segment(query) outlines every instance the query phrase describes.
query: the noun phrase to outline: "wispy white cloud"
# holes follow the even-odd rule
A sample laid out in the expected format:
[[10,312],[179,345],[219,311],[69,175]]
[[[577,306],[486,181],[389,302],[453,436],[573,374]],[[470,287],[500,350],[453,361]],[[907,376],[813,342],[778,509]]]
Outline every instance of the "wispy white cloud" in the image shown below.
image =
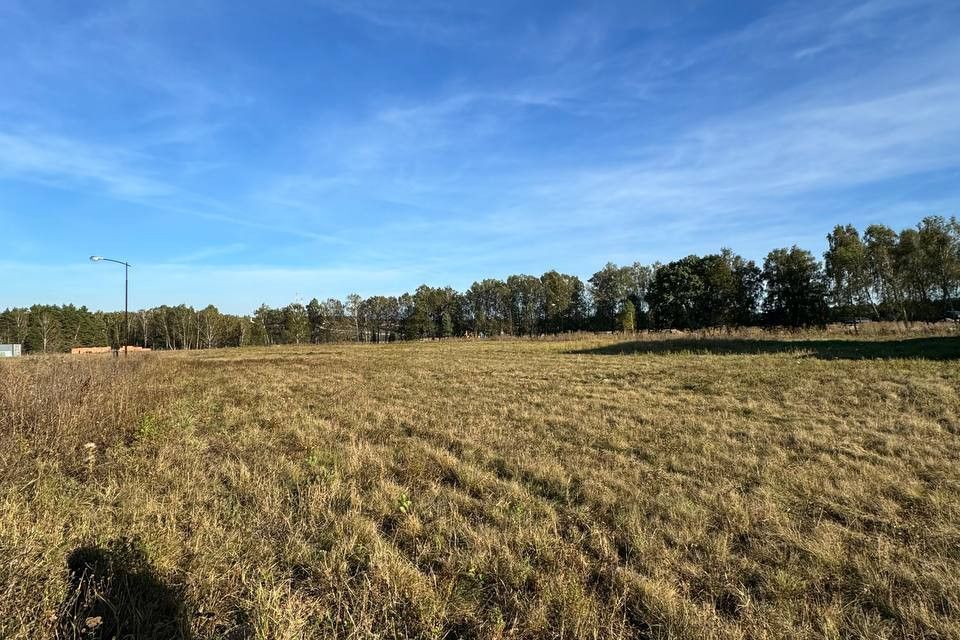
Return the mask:
[[399,35],[444,44],[462,44],[470,35],[476,35],[483,21],[492,15],[482,3],[452,3],[439,0],[412,0],[401,5],[383,0],[313,0],[312,4],[343,16],[357,20],[375,29],[380,35]]
[[[956,169],[960,162],[954,142],[960,139],[960,124],[953,115],[960,110],[960,88],[947,80],[879,97],[771,111],[761,109],[714,120],[664,143],[664,147],[649,151],[644,159],[628,163],[602,164],[554,173],[546,172],[516,190],[514,204],[472,224],[506,228],[512,234],[529,237],[551,234],[581,238],[594,235],[597,228],[618,230],[615,247],[632,245],[642,257],[662,258],[660,246],[672,251],[678,243],[692,248],[708,244],[754,243],[757,229],[766,242],[815,241],[818,247],[826,230],[810,224],[811,216],[829,216],[833,222],[857,219],[891,222],[890,214],[907,215],[906,211],[944,212],[951,201],[936,194],[909,193],[910,207],[888,197],[862,194],[861,188],[928,172]],[[868,202],[883,209],[864,210]],[[952,212],[960,207],[954,196]]]
[[242,252],[246,249],[246,245],[242,243],[235,243],[227,245],[207,247],[176,256],[168,261],[173,264],[194,263],[212,258],[225,256]]
[[[296,283],[317,277],[314,290],[341,277],[382,278],[381,292],[404,277],[443,281],[445,274],[549,264],[574,269],[652,247],[675,252],[712,243],[755,243],[792,234],[823,235],[810,222],[873,206],[891,216],[956,201],[943,193],[893,195],[888,185],[917,176],[960,168],[960,85],[955,78],[960,37],[943,26],[960,17],[960,8],[928,0],[883,0],[769,5],[758,18],[706,36],[683,23],[684,10],[637,3],[552,10],[513,21],[514,8],[418,2],[397,7],[379,1],[317,3],[343,18],[331,21],[350,35],[346,50],[376,41],[376,56],[395,54],[418,63],[387,79],[330,77],[330,69],[302,69],[263,88],[250,80],[251,57],[225,47],[237,59],[204,68],[205,60],[187,59],[158,32],[150,5],[117,5],[48,29],[25,9],[14,16],[24,32],[0,61],[0,73],[13,79],[0,99],[0,178],[94,194],[157,213],[163,226],[193,230],[175,268],[195,267],[228,256],[237,274],[265,254],[291,264],[336,264],[345,271],[246,268],[248,276]],[[84,118],[104,100],[113,102],[121,119],[87,130]],[[61,108],[53,96],[59,80],[67,80],[83,109]],[[437,57],[435,44],[447,48],[448,57],[423,64],[422,53]],[[326,93],[340,90],[342,108],[325,105]]]
[[69,180],[75,183],[87,183],[120,197],[144,197],[165,195],[171,192],[170,186],[142,171],[138,171],[130,167],[146,162],[146,158],[122,148],[93,144],[36,131],[17,132],[0,130],[0,174],[23,179],[35,180],[51,184]]
[[[656,136],[645,135],[645,123],[624,119],[620,128],[621,139],[638,141],[631,160],[588,149],[576,168],[557,171],[542,163],[523,172],[529,178],[524,206],[545,198],[558,185],[562,200],[589,211],[615,208],[634,216],[638,205],[683,214],[691,209],[729,213],[750,211],[764,198],[781,201],[826,189],[852,188],[872,182],[955,166],[959,160],[955,142],[960,139],[960,86],[953,75],[937,73],[960,55],[960,40],[951,42],[925,44],[905,58],[886,60],[882,68],[864,74],[858,65],[846,65],[786,92],[772,93],[761,101],[719,116],[698,111],[698,124]],[[359,168],[371,171],[386,191],[397,184],[379,173],[403,155],[412,165],[442,153],[448,168],[435,183],[442,190],[445,177],[460,177],[456,167],[483,164],[447,151],[456,146],[469,149],[476,139],[496,145],[502,131],[511,131],[529,103],[518,95],[471,93],[450,95],[429,103],[383,110],[369,119],[359,147],[368,162],[350,166],[354,180],[367,182]],[[738,55],[749,47],[766,52],[765,42],[789,51],[801,44],[828,48],[877,36],[877,22],[913,6],[900,1],[850,3],[819,14],[797,6],[755,22],[736,33],[704,44],[683,62],[684,70],[704,65],[714,59]],[[515,174],[500,179],[512,189],[524,178]],[[537,104],[560,104],[564,99],[550,96]],[[329,174],[323,184],[337,184]],[[486,157],[496,163],[496,150]],[[682,68],[672,64],[668,69],[674,73]]]
[[156,159],[121,148],[86,143],[82,141],[51,136],[40,132],[16,133],[0,131],[0,177],[35,182],[54,189],[93,192],[99,192],[119,202],[132,204],[139,208],[221,223],[236,227],[262,231],[331,244],[347,244],[346,240],[329,233],[289,225],[263,217],[256,209],[247,209],[245,215],[218,198],[202,195],[183,188],[156,175]]

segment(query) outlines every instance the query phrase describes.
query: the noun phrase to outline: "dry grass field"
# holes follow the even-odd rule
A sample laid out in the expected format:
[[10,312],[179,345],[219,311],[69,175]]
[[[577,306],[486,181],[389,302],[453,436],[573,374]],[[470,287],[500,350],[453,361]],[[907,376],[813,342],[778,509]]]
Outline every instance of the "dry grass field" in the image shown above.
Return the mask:
[[619,343],[612,338],[574,341],[456,341],[378,345],[333,345],[161,354],[128,359],[39,357],[0,363],[0,638],[960,638],[960,337],[774,340],[664,340]]

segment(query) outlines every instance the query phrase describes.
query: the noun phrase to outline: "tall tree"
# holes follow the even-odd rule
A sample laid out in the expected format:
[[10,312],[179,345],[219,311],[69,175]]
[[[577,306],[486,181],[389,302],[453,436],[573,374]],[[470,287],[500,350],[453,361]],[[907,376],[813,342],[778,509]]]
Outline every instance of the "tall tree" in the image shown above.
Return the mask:
[[791,249],[781,248],[770,252],[764,262],[763,276],[766,283],[766,296],[763,306],[769,323],[794,327],[825,326],[827,317],[826,297],[827,289],[825,278],[820,265],[811,253],[794,245]]
[[562,273],[552,270],[543,274],[540,279],[543,295],[543,322],[542,331],[554,333],[581,329],[585,318],[587,314],[584,283],[576,276]]
[[373,296],[363,302],[365,325],[366,334],[371,342],[381,342],[391,340],[398,329],[399,321],[399,303],[396,297],[378,296]]
[[593,274],[589,280],[590,292],[594,302],[596,326],[602,330],[614,330],[619,312],[623,303],[631,289],[632,277],[630,268],[622,268],[608,262],[601,270]]
[[732,271],[734,279],[734,289],[732,299],[728,307],[725,322],[726,326],[739,327],[750,325],[755,321],[760,298],[763,290],[763,284],[762,271],[754,261],[745,259],[729,250],[725,249],[721,254],[728,263]]
[[319,302],[317,298],[312,298],[306,307],[309,330],[310,341],[315,344],[324,341],[324,327],[325,317],[323,305]]
[[620,330],[625,333],[634,333],[636,329],[636,311],[633,302],[628,298],[624,303],[619,318]]
[[828,248],[824,255],[825,274],[830,284],[831,299],[843,315],[856,317],[860,315],[862,306],[871,306],[874,315],[878,317],[878,309],[871,295],[871,277],[866,245],[862,241],[856,228],[851,225],[837,225],[831,233],[827,235]]
[[223,328],[221,320],[221,315],[218,309],[213,305],[209,305],[199,312],[199,318],[201,334],[203,341],[203,346],[209,350],[219,345],[220,335]]
[[629,283],[627,288],[626,297],[634,306],[638,324],[644,327],[648,326],[648,319],[649,307],[647,299],[647,293],[654,277],[655,265],[644,265],[639,262],[635,262],[627,268],[629,273]]
[[256,311],[254,315],[254,329],[253,334],[258,344],[270,345],[283,343],[286,328],[284,315],[282,310],[278,309],[274,309],[263,303]]
[[362,297],[355,293],[352,293],[347,296],[344,308],[345,312],[352,320],[354,327],[356,341],[361,341],[361,310]]
[[960,287],[960,223],[954,218],[948,220],[940,216],[927,216],[918,224],[918,237],[923,268],[928,273],[927,277],[936,292],[941,307],[940,312],[932,319],[940,319],[943,311],[950,307]]
[[545,293],[543,285],[540,279],[530,275],[513,275],[507,278],[507,285],[511,293],[511,306],[512,314],[516,321],[516,328],[519,335],[532,335],[538,333],[544,316],[545,304]]
[[661,266],[657,270],[649,287],[647,297],[655,326],[659,328],[696,328],[702,320],[698,316],[701,300],[704,294],[704,283],[701,275],[702,271],[701,258],[692,255]]
[[149,309],[141,309],[134,313],[135,322],[140,334],[140,339],[143,348],[148,348],[150,344],[149,340],[150,332],[150,325],[153,311]]
[[914,228],[902,229],[898,236],[895,252],[895,268],[902,283],[905,296],[912,318],[930,320],[934,315],[934,305],[931,295],[935,284],[927,256],[924,250],[920,232]]
[[436,318],[437,297],[433,288],[426,285],[420,285],[410,299],[410,305],[404,320],[403,334],[409,339],[433,338],[438,336]]
[[511,294],[510,289],[505,282],[497,279],[486,279],[474,283],[467,292],[465,296],[467,312],[467,316],[470,321],[470,329],[478,335],[499,335],[504,333],[513,334],[513,319],[511,305]]
[[884,225],[875,224],[868,227],[864,233],[865,259],[871,289],[882,311],[891,314],[887,317],[900,318],[905,324],[911,320],[907,310],[903,279],[903,275],[897,267],[898,236],[892,229]]
[[322,304],[325,324],[324,329],[325,340],[345,340],[354,334],[355,330],[350,318],[348,318],[343,302],[335,298],[329,298]]
[[301,303],[293,303],[286,306],[282,311],[283,321],[283,340],[287,343],[300,344],[308,341],[310,334],[310,328],[307,310]]

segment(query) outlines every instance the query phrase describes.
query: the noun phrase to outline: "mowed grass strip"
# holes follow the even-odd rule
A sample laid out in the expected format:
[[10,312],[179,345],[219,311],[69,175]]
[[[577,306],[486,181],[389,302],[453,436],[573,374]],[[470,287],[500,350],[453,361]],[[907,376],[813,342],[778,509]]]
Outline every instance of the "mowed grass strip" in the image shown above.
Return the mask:
[[670,341],[656,346],[612,341],[452,341],[379,345],[335,345],[162,354],[128,362],[35,358],[0,366],[3,448],[0,463],[0,637],[28,638],[113,632],[131,637],[258,638],[638,638],[960,637],[960,366],[953,337],[922,343],[781,344]]

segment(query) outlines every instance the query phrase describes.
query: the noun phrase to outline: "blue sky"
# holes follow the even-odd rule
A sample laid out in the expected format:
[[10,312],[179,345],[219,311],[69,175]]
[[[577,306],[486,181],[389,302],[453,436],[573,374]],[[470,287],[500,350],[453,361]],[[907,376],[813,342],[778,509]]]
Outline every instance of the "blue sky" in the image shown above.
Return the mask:
[[912,0],[829,2],[483,2],[336,0],[301,2],[0,2],[0,266],[0,307],[45,302],[118,308],[122,270],[86,261],[94,253],[132,261],[131,307],[184,302],[238,312],[314,297],[402,293],[424,283],[465,288],[475,279],[556,269],[587,277],[606,262],[667,260],[728,246],[758,260],[771,248],[797,243],[819,253],[834,223],[910,225],[926,214],[960,214],[960,2]]

